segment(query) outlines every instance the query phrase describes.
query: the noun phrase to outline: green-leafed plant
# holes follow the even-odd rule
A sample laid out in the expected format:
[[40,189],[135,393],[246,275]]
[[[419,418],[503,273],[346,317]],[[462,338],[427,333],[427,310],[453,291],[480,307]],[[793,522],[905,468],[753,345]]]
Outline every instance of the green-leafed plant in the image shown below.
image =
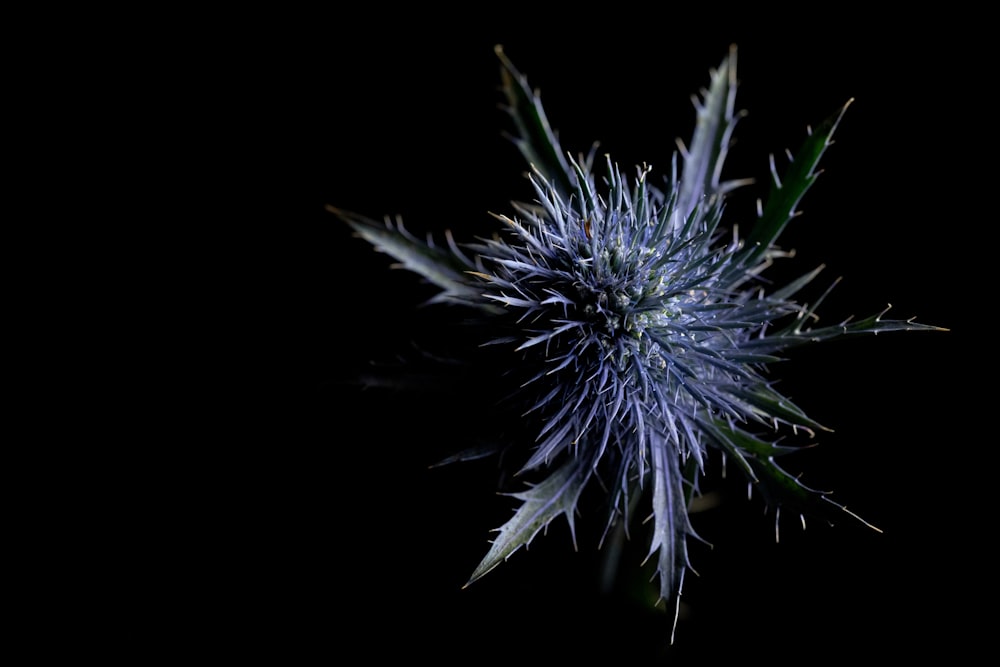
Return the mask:
[[[688,517],[711,451],[718,450],[744,474],[770,507],[833,520],[842,515],[868,524],[823,493],[807,487],[777,464],[782,455],[798,448],[794,441],[824,428],[775,388],[768,369],[789,348],[858,334],[911,330],[942,330],[910,320],[884,319],[887,310],[862,319],[819,326],[816,310],[826,292],[806,306],[794,299],[821,272],[818,268],[776,287],[763,274],[783,253],[775,243],[817,177],[817,166],[849,102],[812,130],[780,174],[772,159],[770,190],[750,224],[722,226],[727,195],[750,180],[722,180],[722,169],[735,125],[736,49],[731,49],[696,102],[696,126],[690,142],[675,154],[669,173],[657,175],[644,165],[628,176],[609,158],[565,152],[550,125],[538,96],[498,46],[505,109],[513,123],[512,140],[529,165],[533,200],[513,203],[509,215],[495,215],[500,227],[494,237],[459,243],[448,233],[444,245],[416,238],[398,221],[378,221],[330,206],[362,238],[438,288],[431,301],[455,305],[463,311],[479,346],[463,362],[490,385],[510,388],[503,404],[535,438],[499,443],[494,451],[525,481],[509,494],[521,504],[501,528],[469,582],[480,578],[525,545],[556,518],[564,515],[572,531],[579,501],[587,485],[597,482],[607,497],[606,537],[614,526],[653,516],[646,524],[649,559],[655,559],[659,599],[676,604],[689,563],[686,541],[695,534]],[[452,460],[480,457],[478,452],[456,453]]]

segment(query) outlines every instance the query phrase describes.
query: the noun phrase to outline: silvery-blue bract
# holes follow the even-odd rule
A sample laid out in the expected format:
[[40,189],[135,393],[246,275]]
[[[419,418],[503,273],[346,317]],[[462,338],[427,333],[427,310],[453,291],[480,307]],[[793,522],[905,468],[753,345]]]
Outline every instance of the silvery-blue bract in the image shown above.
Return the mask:
[[736,464],[769,505],[830,518],[830,511],[859,518],[823,494],[804,486],[775,462],[793,447],[776,444],[791,435],[823,429],[776,389],[765,371],[783,351],[796,346],[859,333],[939,328],[908,321],[882,319],[885,311],[861,320],[816,327],[818,300],[806,307],[793,299],[819,272],[819,268],[777,288],[761,276],[782,253],[774,243],[817,176],[816,167],[849,103],[811,131],[780,176],[772,160],[770,191],[751,223],[724,230],[721,223],[727,193],[749,181],[722,181],[720,175],[736,120],[735,48],[712,73],[709,86],[696,100],[696,127],[690,143],[675,154],[670,173],[657,175],[643,165],[626,176],[611,159],[564,153],[537,96],[498,46],[505,104],[516,131],[511,137],[528,163],[534,198],[497,217],[500,227],[495,237],[459,243],[449,233],[443,246],[411,235],[400,222],[379,222],[331,207],[361,237],[440,289],[432,300],[460,305],[487,335],[477,343],[508,356],[508,373],[489,382],[509,382],[522,419],[537,437],[529,442],[510,444],[503,460],[537,480],[512,494],[522,504],[503,526],[469,581],[482,577],[562,514],[572,529],[579,499],[588,482],[597,481],[608,493],[607,528],[650,509],[648,556],[656,560],[661,600],[676,602],[689,563],[685,540],[694,534],[687,515],[711,448]]

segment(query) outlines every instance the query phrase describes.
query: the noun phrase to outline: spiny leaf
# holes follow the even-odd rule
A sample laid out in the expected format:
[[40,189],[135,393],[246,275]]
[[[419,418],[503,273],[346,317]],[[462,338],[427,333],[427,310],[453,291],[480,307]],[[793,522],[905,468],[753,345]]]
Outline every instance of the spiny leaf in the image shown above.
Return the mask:
[[529,544],[536,534],[561,514],[565,514],[575,541],[574,514],[579,497],[591,473],[590,468],[577,458],[572,458],[543,480],[526,491],[510,494],[523,502],[510,520],[501,527],[487,554],[474,571],[466,585],[468,586],[507,559],[519,548]]
[[744,342],[743,347],[747,350],[752,350],[758,353],[763,353],[784,350],[803,345],[829,340],[840,339],[851,335],[898,331],[930,331],[947,332],[947,328],[917,322],[912,319],[904,320],[886,320],[880,319],[891,309],[890,305],[878,313],[857,321],[845,321],[839,324],[810,329],[801,328],[804,317],[780,331],[775,332],[765,338],[759,338]]
[[800,514],[821,517],[831,522],[845,513],[862,523],[880,532],[877,528],[832,499],[825,493],[808,487],[783,469],[775,462],[775,458],[789,452],[801,450],[803,447],[785,447],[761,440],[740,429],[733,428],[720,421],[714,421],[706,431],[714,435],[714,441],[724,449],[743,469],[750,481],[763,497],[766,503],[778,509],[789,508]]
[[502,89],[507,100],[505,110],[513,120],[517,130],[517,135],[508,135],[523,155],[530,166],[537,170],[552,187],[563,196],[568,196],[573,190],[572,172],[542,107],[539,95],[528,86],[527,78],[517,70],[503,52],[502,46],[498,45],[494,49],[501,62]]
[[814,131],[810,131],[807,138],[798,152],[793,158],[783,179],[779,178],[772,161],[772,177],[770,190],[763,210],[747,239],[745,265],[752,266],[767,253],[773,243],[782,232],[790,219],[796,215],[796,207],[798,203],[817,178],[816,168],[824,152],[831,143],[831,139],[841,119],[853,100],[851,99],[833,115],[828,118]]
[[743,430],[732,427],[722,421],[716,420],[712,424],[712,430],[724,435],[730,446],[739,451],[753,456],[767,458],[781,455],[801,450],[803,446],[783,446],[756,438]]
[[820,424],[806,415],[804,411],[787,398],[765,385],[756,385],[748,388],[733,390],[734,394],[741,397],[753,406],[759,409],[762,415],[794,425],[804,427],[811,430],[820,430],[829,431],[832,430]]
[[671,601],[679,590],[684,570],[687,564],[687,554],[685,536],[691,529],[688,518],[688,496],[683,489],[682,476],[678,460],[669,446],[655,445],[649,448],[652,460],[653,492],[653,512],[654,522],[648,558],[657,552],[657,571],[660,583],[660,598],[665,601]]
[[712,71],[710,87],[705,91],[703,99],[694,98],[697,114],[695,131],[689,149],[678,140],[684,160],[677,207],[678,213],[683,217],[687,217],[705,197],[725,193],[741,185],[751,183],[752,178],[720,184],[721,172],[738,117],[734,112],[737,82],[736,77],[736,49],[734,45],[719,67]]
[[327,205],[327,210],[345,221],[359,236],[367,241],[378,251],[389,255],[399,262],[400,267],[418,274],[443,291],[431,298],[431,302],[455,300],[466,302],[475,302],[481,291],[464,281],[464,273],[475,267],[472,262],[466,259],[452,248],[450,252],[438,248],[428,242],[422,241],[410,234],[398,220],[395,225],[387,220],[383,224],[367,217]]
[[810,515],[824,518],[831,522],[845,514],[878,532],[882,531],[842,505],[834,501],[824,492],[808,487],[777,465],[772,457],[760,458],[750,458],[750,463],[754,469],[758,480],[757,486],[768,503],[778,507],[789,507],[801,515]]

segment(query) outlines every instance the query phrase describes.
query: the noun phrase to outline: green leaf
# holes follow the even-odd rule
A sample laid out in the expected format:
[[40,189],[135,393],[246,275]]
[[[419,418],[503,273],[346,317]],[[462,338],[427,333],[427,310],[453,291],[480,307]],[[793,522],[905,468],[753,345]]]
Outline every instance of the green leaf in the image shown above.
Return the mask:
[[508,136],[515,144],[527,161],[561,196],[568,197],[574,188],[571,169],[543,109],[539,94],[530,88],[526,77],[518,71],[504,53],[502,46],[496,45],[495,51],[501,62],[502,89],[507,101],[506,111],[514,122],[518,134]]
[[878,532],[882,531],[842,505],[834,501],[825,493],[806,486],[777,465],[772,457],[749,459],[758,479],[756,487],[760,490],[766,502],[778,508],[787,507],[794,510],[801,516],[808,515],[820,517],[832,522],[846,514],[874,530]]
[[398,220],[395,225],[387,220],[381,223],[366,217],[328,205],[326,209],[347,223],[358,236],[366,240],[378,251],[389,255],[399,262],[396,268],[403,268],[418,274],[443,291],[431,298],[431,302],[447,301],[478,302],[482,291],[466,280],[466,276],[476,265],[461,255],[453,243],[450,252],[435,246],[428,241],[422,241],[409,233]]
[[722,422],[714,421],[706,429],[730,456],[734,457],[756,489],[761,493],[766,503],[777,508],[789,508],[801,515],[818,516],[832,522],[846,514],[876,531],[880,530],[832,499],[825,493],[806,486],[775,463],[775,457],[803,448],[782,446],[755,438],[747,432],[733,428]]
[[757,409],[757,413],[765,420],[776,419],[794,426],[801,426],[811,431],[816,430],[831,431],[806,415],[803,410],[798,407],[787,398],[765,385],[756,385],[743,389],[736,390],[733,392]]
[[736,47],[732,46],[728,55],[717,69],[712,71],[710,84],[702,99],[694,98],[697,115],[695,130],[689,147],[680,146],[684,162],[681,178],[677,208],[681,217],[687,217],[706,196],[721,195],[737,187],[753,181],[748,179],[721,183],[721,172],[738,117],[734,112],[737,83],[736,76]]
[[746,255],[743,264],[754,265],[766,254],[792,218],[797,215],[796,206],[818,176],[816,168],[827,147],[832,143],[831,138],[846,110],[854,100],[852,98],[834,114],[825,120],[815,131],[809,130],[807,138],[798,152],[792,159],[783,179],[779,177],[772,161],[770,192],[762,212],[747,239]]
[[853,335],[897,331],[929,331],[948,332],[947,328],[919,323],[912,319],[904,320],[886,320],[880,319],[890,310],[891,305],[877,314],[855,321],[845,321],[840,324],[811,329],[801,327],[810,317],[804,316],[798,319],[783,330],[775,332],[765,337],[745,341],[742,345],[745,351],[761,354],[790,349],[799,346]]
[[579,458],[573,457],[541,482],[525,491],[508,495],[524,501],[511,519],[501,527],[486,556],[475,569],[466,585],[470,585],[503,562],[522,546],[528,545],[536,534],[561,514],[565,514],[575,543],[574,514],[579,498],[592,469]]
[[767,458],[801,450],[803,446],[783,446],[756,438],[745,431],[732,427],[720,420],[714,420],[708,430],[725,442],[725,448],[728,453],[738,452],[742,458],[743,454]]

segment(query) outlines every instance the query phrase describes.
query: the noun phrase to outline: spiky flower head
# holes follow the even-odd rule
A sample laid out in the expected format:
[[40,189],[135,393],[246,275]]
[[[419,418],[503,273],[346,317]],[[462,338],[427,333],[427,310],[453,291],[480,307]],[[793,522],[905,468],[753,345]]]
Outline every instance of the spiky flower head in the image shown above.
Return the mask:
[[462,305],[475,325],[481,349],[501,354],[503,374],[490,364],[481,368],[512,389],[508,399],[535,437],[529,442],[504,444],[521,457],[505,457],[529,483],[511,495],[522,503],[502,527],[469,582],[489,572],[562,514],[573,531],[578,502],[585,488],[595,479],[609,493],[605,532],[618,522],[626,523],[644,498],[653,516],[647,554],[655,560],[661,600],[677,601],[689,562],[686,543],[695,534],[688,515],[711,449],[734,462],[769,505],[804,514],[857,516],[784,471],[775,461],[794,447],[783,443],[788,435],[823,429],[776,389],[767,370],[788,348],[853,334],[937,328],[906,320],[882,319],[885,311],[861,320],[816,327],[818,299],[806,307],[795,296],[819,274],[819,268],[777,288],[762,278],[765,271],[782,253],[775,242],[818,173],[816,168],[849,102],[808,134],[781,176],[773,160],[770,191],[745,235],[721,225],[727,193],[749,181],[722,181],[722,168],[735,124],[736,52],[734,47],[710,77],[710,84],[695,101],[696,127],[690,143],[675,153],[669,173],[657,175],[645,165],[626,173],[608,156],[566,154],[549,124],[538,96],[498,46],[506,110],[516,130],[512,138],[528,163],[532,202],[514,202],[510,214],[494,216],[501,227],[493,237],[458,244],[449,233],[443,246],[411,235],[400,222],[380,222],[331,207],[360,236],[439,288],[432,301]]

